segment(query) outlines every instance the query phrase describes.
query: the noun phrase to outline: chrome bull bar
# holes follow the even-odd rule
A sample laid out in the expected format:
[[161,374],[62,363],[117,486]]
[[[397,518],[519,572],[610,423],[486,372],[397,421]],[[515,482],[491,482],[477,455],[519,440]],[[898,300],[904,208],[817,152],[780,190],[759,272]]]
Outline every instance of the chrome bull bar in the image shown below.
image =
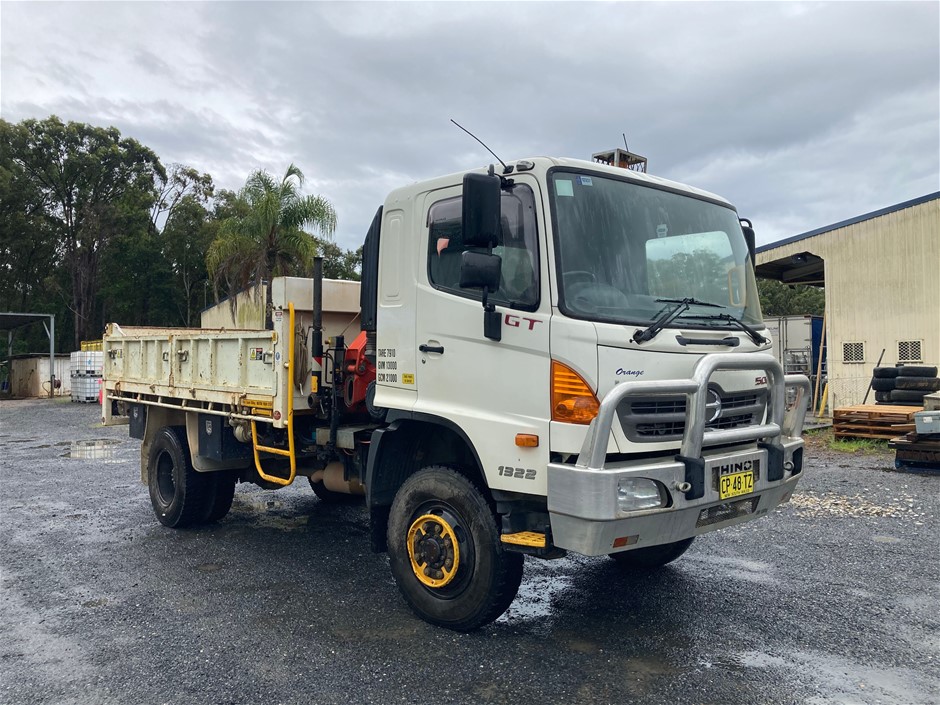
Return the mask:
[[[785,375],[781,366],[772,356],[765,353],[738,354],[732,353],[714,353],[702,357],[695,365],[691,379],[625,382],[617,385],[601,401],[599,412],[590,425],[575,467],[596,470],[604,470],[609,439],[618,406],[628,397],[682,394],[686,396],[686,421],[678,460],[686,465],[686,479],[692,487],[686,494],[688,499],[696,499],[704,494],[704,462],[702,458],[702,447],[757,441],[759,446],[767,450],[769,465],[768,480],[778,480],[783,478],[784,451],[782,437],[800,437],[805,419],[806,403],[811,387],[805,375]],[[722,430],[706,430],[706,410],[708,383],[714,372],[752,370],[766,372],[768,397],[766,418],[762,424]],[[786,391],[789,387],[797,389],[796,402],[785,415]]]

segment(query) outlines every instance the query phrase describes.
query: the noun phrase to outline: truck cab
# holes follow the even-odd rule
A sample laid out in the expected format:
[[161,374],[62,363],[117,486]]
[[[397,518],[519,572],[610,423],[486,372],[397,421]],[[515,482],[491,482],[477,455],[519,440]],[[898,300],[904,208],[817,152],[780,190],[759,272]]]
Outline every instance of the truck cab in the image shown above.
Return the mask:
[[[363,292],[375,290],[375,302],[363,299],[364,322],[374,317],[377,369],[375,404],[387,410],[387,425],[374,433],[365,485],[374,523],[381,528],[404,480],[425,467],[453,468],[471,480],[495,509],[502,550],[552,558],[568,549],[589,555],[610,554],[625,564],[663,563],[679,555],[698,534],[765,515],[792,494],[802,468],[802,399],[785,418],[785,386],[808,392],[806,378],[787,378],[768,352],[747,237],[734,207],[719,196],[641,173],[579,160],[532,158],[510,164],[498,174],[481,170],[420,183],[391,193],[366,239]],[[491,271],[488,286],[481,286],[480,268]],[[420,580],[421,561],[408,560]]]

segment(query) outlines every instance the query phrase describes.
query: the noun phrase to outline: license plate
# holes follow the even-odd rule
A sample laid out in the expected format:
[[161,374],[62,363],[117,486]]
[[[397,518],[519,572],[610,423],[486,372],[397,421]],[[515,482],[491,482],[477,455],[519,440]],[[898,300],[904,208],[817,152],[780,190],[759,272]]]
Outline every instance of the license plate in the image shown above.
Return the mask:
[[753,492],[754,486],[754,473],[751,471],[722,475],[719,478],[719,493],[720,499],[726,499]]

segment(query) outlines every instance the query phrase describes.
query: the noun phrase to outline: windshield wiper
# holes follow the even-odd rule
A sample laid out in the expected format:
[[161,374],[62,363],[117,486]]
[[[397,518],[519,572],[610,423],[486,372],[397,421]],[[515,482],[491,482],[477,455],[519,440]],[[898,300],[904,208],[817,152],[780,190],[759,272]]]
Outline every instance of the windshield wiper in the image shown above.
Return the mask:
[[684,318],[703,320],[717,320],[726,321],[737,327],[747,333],[755,345],[762,345],[771,342],[759,333],[753,328],[744,323],[730,314],[723,313],[712,315],[698,315],[694,314],[682,316]]
[[652,339],[670,323],[686,311],[693,305],[718,308],[725,308],[721,305],[702,301],[692,298],[675,299],[659,298],[654,301],[667,304],[655,316],[650,326],[643,330],[637,329],[632,337],[634,342],[641,343]]

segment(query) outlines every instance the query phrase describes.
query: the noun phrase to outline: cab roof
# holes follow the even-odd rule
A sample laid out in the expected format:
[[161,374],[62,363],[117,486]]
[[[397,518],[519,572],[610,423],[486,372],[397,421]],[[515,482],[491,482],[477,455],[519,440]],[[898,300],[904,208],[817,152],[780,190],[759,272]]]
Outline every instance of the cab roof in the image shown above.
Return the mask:
[[[664,178],[613,166],[580,159],[553,157],[531,157],[505,162],[509,166],[514,166],[513,173],[506,176],[510,178],[517,173],[515,166],[521,162],[531,162],[534,168],[519,173],[535,174],[543,178],[550,168],[564,168],[580,170],[587,170],[626,179],[642,184],[648,184],[668,188],[672,190],[726,205],[732,209],[735,207],[729,201],[713,193]],[[469,172],[486,173],[488,166],[463,171],[416,182],[392,191],[385,202],[390,205],[396,200],[413,196],[417,193],[455,186],[461,183],[464,174]],[[502,170],[497,164],[497,174]]]

